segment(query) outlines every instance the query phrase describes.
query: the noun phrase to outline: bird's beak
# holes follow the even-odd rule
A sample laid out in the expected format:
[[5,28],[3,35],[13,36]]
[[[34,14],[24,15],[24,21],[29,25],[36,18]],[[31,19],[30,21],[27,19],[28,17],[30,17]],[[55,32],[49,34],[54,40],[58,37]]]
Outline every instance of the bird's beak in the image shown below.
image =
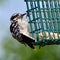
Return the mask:
[[25,13],[20,16],[22,17],[27,14]]

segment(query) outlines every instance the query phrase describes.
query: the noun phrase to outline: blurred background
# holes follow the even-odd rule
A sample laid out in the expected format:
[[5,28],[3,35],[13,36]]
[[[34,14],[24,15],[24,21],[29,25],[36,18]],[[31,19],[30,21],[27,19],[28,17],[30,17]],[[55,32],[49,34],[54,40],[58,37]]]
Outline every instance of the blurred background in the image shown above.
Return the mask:
[[24,0],[0,0],[0,60],[60,60],[60,44],[58,47],[57,45],[51,46],[53,45],[49,46],[46,46],[39,49],[39,47],[36,47],[36,50],[33,50],[27,46],[25,46],[19,43],[19,42],[12,38],[11,34],[9,30],[10,22],[10,18],[13,13],[19,13],[17,12],[21,13],[25,13],[26,9],[26,6]]

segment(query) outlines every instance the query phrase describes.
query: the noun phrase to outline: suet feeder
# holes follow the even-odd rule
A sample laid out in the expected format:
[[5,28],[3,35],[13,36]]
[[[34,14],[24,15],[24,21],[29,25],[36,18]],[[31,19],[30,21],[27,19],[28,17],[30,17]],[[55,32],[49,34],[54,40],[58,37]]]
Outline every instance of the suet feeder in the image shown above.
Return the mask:
[[30,30],[31,36],[35,38],[36,40],[37,41],[33,44],[42,46],[49,45],[60,44],[60,0],[25,0],[27,8],[27,12],[29,19]]

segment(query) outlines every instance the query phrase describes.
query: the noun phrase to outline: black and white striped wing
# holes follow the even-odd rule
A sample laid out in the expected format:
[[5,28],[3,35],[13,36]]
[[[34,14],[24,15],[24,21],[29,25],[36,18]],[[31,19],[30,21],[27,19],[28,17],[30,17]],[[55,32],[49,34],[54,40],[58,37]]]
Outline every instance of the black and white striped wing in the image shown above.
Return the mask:
[[19,27],[17,23],[15,22],[11,24],[10,27],[10,32],[11,32],[13,37],[23,44],[27,44],[29,46],[34,49],[34,44],[35,40],[27,36],[22,33],[20,33]]

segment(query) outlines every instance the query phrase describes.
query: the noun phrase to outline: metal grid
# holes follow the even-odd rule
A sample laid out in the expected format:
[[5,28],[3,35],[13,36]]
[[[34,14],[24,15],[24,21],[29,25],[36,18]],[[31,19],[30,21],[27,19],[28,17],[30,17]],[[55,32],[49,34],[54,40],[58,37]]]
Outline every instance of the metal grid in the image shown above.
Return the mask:
[[[29,17],[30,33],[31,33],[31,35],[38,41],[36,42],[37,44],[39,43],[39,44],[41,44],[41,42],[44,42],[44,44],[42,43],[44,45],[44,44],[49,44],[49,42],[50,42],[50,44],[59,44],[60,41],[60,0],[25,0],[27,6],[27,13],[28,13],[28,17]],[[43,34],[43,39],[40,39],[38,36],[39,33],[42,33]],[[51,36],[51,33],[53,33],[53,35],[56,33],[57,34],[58,38],[55,37],[55,35],[54,38]],[[45,35],[46,35],[46,32],[48,32],[49,36],[48,40]],[[40,42],[39,42],[40,41]],[[51,41],[51,42],[50,41]],[[59,41],[59,42],[58,41]]]

